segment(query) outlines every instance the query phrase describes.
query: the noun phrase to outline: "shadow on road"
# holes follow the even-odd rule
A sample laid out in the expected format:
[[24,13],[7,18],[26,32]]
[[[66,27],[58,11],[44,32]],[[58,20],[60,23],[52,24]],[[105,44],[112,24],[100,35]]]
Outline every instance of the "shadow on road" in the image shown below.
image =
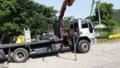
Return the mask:
[[0,59],[0,64],[3,64],[6,60],[7,62],[7,58],[3,59]]
[[[68,60],[74,60],[74,59],[63,57],[58,54],[63,54],[67,52],[72,52],[73,54],[73,51],[69,48],[64,48],[61,50],[50,52],[45,52],[37,53],[39,52],[35,53],[31,53],[30,56],[30,58],[35,59],[39,58],[43,58],[47,57],[56,56],[58,58]],[[8,60],[6,59],[4,60],[0,60],[0,64],[4,63],[4,62]],[[14,63],[15,62],[9,61],[8,64],[9,62],[12,63],[10,62]]]
[[76,61],[76,59],[74,58],[69,58],[60,56],[59,54],[63,54],[67,52],[70,52],[75,53],[69,48],[65,48],[60,51],[53,52],[45,53],[35,53],[30,55],[30,58],[34,59],[38,58],[42,58],[43,60],[44,61],[45,61],[44,58],[52,56],[56,56],[58,58],[68,60]]
[[41,58],[45,57],[56,56],[60,58],[59,56],[59,52],[60,53],[72,52],[70,48],[66,48],[60,51],[49,52],[41,53],[34,53],[30,55],[30,58],[34,59],[37,58]]
[[6,61],[4,60],[0,60],[0,64],[4,63]]

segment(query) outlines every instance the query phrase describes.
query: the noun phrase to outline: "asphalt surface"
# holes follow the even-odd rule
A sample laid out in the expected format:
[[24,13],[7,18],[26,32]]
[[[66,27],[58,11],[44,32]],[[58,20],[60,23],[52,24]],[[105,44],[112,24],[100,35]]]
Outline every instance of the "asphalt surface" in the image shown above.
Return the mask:
[[91,50],[87,53],[83,54],[78,54],[76,55],[77,59],[75,62],[75,57],[74,53],[70,52],[72,51],[66,50],[67,51],[63,53],[59,53],[59,56],[56,56],[56,54],[44,55],[46,56],[42,55],[39,55],[32,57],[24,63],[15,63],[9,62],[11,63],[4,62],[6,63],[1,63],[0,68],[120,68],[120,42],[118,41],[114,42],[113,44],[113,42],[109,42],[95,45],[91,46]]

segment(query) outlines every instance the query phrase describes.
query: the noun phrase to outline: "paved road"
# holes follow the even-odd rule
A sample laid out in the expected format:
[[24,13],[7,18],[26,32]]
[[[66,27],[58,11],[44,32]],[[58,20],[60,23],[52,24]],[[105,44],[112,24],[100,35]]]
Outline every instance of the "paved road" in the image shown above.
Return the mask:
[[115,42],[117,43],[107,43],[99,44],[92,46],[90,52],[85,54],[77,54],[77,61],[74,61],[74,54],[70,52],[63,53],[59,54],[59,57],[53,56],[44,57],[43,59],[43,57],[35,58],[30,58],[27,62],[23,63],[11,63],[7,64],[8,68],[120,68],[120,42]]

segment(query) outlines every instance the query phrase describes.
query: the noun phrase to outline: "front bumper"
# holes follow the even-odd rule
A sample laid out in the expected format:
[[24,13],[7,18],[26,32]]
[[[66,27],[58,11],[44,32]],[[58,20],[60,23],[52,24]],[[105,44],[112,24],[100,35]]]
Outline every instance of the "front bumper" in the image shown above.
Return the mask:
[[95,38],[91,38],[90,41],[91,41],[91,45],[96,44],[97,43],[97,39]]

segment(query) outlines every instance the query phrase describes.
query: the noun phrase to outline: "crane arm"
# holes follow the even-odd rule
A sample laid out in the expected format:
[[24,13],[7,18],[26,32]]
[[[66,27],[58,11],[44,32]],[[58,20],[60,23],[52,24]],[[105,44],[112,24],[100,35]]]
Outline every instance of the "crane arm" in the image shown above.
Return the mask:
[[[52,40],[57,41],[63,40],[63,37],[66,32],[65,29],[63,21],[62,22],[64,14],[66,10],[67,6],[72,6],[74,2],[74,0],[64,0],[63,4],[62,4],[58,18],[58,20],[59,26],[57,27],[56,25],[54,29],[55,33],[59,38],[56,39],[56,38]],[[57,29],[58,29],[58,30],[57,31]]]
[[60,24],[61,32],[60,31],[61,35],[64,35],[65,32],[64,31],[65,29],[64,24],[62,20],[67,7],[68,6],[72,6],[74,2],[74,0],[64,0],[64,1],[61,8],[58,19],[58,23]]
[[62,20],[63,17],[66,10],[67,5],[68,6],[72,6],[74,2],[74,0],[64,0],[64,1],[61,8],[59,16],[59,18],[57,19]]

